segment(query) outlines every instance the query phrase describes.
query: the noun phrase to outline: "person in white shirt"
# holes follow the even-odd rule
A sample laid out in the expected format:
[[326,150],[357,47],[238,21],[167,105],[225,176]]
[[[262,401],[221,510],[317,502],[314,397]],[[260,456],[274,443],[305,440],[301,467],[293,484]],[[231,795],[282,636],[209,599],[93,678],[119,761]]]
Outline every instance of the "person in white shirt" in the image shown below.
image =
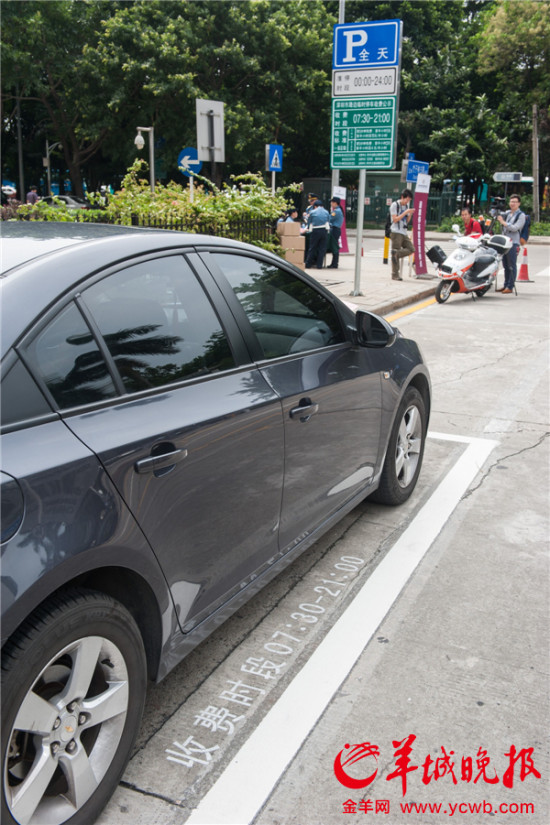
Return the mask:
[[414,212],[414,208],[409,208],[408,205],[412,198],[412,193],[408,188],[401,192],[400,200],[392,203],[390,208],[391,224],[391,247],[392,279],[397,280],[403,280],[400,275],[399,266],[399,262],[400,258],[409,256],[414,253],[414,247],[408,236],[407,226],[409,218]]

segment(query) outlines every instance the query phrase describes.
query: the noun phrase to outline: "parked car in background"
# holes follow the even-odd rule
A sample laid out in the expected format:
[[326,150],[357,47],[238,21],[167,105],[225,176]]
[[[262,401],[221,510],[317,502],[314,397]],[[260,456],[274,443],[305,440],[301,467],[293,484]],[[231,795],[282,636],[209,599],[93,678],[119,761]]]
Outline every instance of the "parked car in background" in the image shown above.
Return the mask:
[[64,206],[69,209],[91,209],[95,207],[85,198],[72,195],[63,195],[44,196],[39,202],[52,206]]
[[392,506],[408,500],[420,474],[430,407],[430,380],[418,346],[380,317],[347,306],[303,272],[262,249],[226,239],[105,225],[22,221],[3,226],[1,286],[4,321],[1,332],[2,704],[2,825],[92,825],[122,776],[139,727],[148,680],[158,681],[249,598],[368,495]]

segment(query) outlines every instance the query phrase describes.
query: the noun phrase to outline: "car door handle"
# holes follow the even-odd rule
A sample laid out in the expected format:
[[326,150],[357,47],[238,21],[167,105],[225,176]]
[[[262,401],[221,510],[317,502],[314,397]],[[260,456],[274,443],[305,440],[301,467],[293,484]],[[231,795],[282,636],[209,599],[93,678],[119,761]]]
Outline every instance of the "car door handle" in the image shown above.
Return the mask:
[[136,471],[141,474],[162,470],[172,466],[187,457],[188,451],[185,449],[176,449],[176,450],[142,459],[136,462],[134,466]]
[[298,407],[291,409],[289,414],[291,419],[299,419],[301,423],[305,423],[310,420],[311,417],[318,412],[319,408],[318,404],[310,401],[310,399],[304,399]]

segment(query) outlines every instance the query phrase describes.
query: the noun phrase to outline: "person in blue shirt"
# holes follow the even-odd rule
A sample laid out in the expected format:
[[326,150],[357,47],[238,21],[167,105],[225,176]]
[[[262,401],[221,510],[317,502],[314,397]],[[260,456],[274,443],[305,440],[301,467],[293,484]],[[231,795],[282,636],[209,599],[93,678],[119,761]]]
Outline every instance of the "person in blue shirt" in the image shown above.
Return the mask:
[[[317,194],[309,192],[307,196],[308,201],[308,205],[302,215],[303,221],[303,226],[307,228],[309,216],[312,210],[316,207],[313,206],[318,199]],[[304,264],[307,261],[310,244],[311,233],[306,230],[305,237]]]
[[338,268],[339,256],[339,241],[341,234],[341,230],[344,219],[343,211],[340,205],[341,202],[339,197],[334,196],[331,200],[330,206],[329,225],[329,230],[332,242],[332,262],[326,268]]
[[296,207],[289,209],[287,212],[286,222],[295,222],[297,219],[298,215],[298,211]]
[[309,246],[306,259],[306,268],[313,268],[322,269],[327,246],[329,222],[329,213],[323,206],[322,201],[318,200],[313,203],[314,208],[309,212],[307,225],[310,232]]

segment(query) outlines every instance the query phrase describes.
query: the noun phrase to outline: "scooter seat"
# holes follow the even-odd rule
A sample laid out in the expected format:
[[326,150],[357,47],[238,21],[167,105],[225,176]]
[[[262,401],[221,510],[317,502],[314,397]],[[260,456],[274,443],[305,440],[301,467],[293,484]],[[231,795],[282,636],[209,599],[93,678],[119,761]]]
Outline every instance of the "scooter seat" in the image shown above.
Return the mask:
[[467,274],[468,278],[475,280],[485,281],[488,276],[487,269],[490,267],[494,267],[495,261],[494,257],[490,255],[481,255],[475,259],[474,264]]

